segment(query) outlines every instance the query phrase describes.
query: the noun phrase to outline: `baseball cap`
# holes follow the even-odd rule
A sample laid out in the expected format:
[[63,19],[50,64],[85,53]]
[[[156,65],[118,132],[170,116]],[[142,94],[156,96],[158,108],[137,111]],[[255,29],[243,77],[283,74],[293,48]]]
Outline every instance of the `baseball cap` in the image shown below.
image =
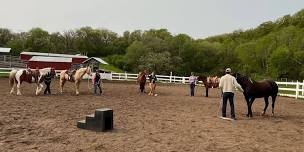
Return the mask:
[[230,73],[231,71],[230,67],[229,69],[228,67],[225,71],[226,73]]

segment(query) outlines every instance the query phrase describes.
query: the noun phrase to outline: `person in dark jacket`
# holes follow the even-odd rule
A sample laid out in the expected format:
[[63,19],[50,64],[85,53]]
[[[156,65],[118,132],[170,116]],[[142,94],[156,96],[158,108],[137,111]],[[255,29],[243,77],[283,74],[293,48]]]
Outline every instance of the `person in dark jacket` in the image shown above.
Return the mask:
[[99,71],[100,70],[96,70],[96,73],[94,79],[94,95],[97,95],[97,87],[99,90],[99,94],[102,94],[102,90],[100,84],[101,86],[101,77]]
[[44,92],[44,94],[48,94],[46,93],[51,94],[50,86],[52,77],[51,76],[50,72],[49,74],[47,74],[44,80],[45,84],[46,84],[46,88]]

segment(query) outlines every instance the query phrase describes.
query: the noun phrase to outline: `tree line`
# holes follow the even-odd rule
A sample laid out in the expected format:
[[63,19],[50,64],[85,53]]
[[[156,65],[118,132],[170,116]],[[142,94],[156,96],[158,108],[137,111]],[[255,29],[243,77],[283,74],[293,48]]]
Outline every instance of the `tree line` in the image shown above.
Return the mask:
[[230,67],[236,72],[243,73],[258,78],[264,78],[269,77],[275,79],[283,78],[300,79],[304,79],[304,9],[293,15],[287,15],[276,20],[265,22],[255,28],[244,30],[237,30],[231,33],[214,36],[203,39],[194,39],[186,34],[180,34],[174,35],[166,29],[158,29],[127,31],[120,35],[112,31],[105,29],[96,29],[89,27],[85,27],[78,29],[65,31],[61,33],[58,32],[50,33],[40,28],[34,28],[27,32],[23,32],[15,33],[5,28],[0,28],[0,47],[8,47],[12,48],[12,55],[18,55],[23,51],[62,53],[76,54],[79,53],[94,56],[102,57],[112,64],[126,71],[133,72],[137,72],[143,69],[149,69],[154,71],[158,74],[168,74],[172,72],[176,75],[188,75],[192,72],[209,75],[221,75],[226,67]]

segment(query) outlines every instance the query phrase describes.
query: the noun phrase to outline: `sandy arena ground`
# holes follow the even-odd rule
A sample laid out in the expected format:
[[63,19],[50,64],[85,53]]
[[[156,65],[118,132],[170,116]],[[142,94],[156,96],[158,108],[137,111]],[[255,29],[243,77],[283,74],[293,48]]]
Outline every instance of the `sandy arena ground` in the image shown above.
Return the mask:
[[[81,95],[75,97],[72,83],[67,83],[64,94],[59,94],[58,81],[52,83],[53,96],[34,96],[35,85],[24,83],[22,87],[23,96],[9,95],[8,79],[2,78],[0,82],[0,151],[95,151],[132,152],[167,151],[174,152],[187,151],[192,152],[199,151],[244,151],[248,152],[267,151],[304,151],[304,101],[290,98],[278,97],[276,105],[276,117],[270,117],[271,106],[267,110],[267,116],[259,116],[264,106],[264,100],[257,99],[253,106],[254,117],[250,119],[245,117],[247,110],[242,93],[236,93],[236,111],[238,120],[233,122],[218,118],[219,100],[219,89],[211,89],[210,98],[202,97],[203,87],[198,88],[197,97],[188,97],[189,87],[184,85],[157,85],[158,97],[152,97],[138,92],[136,83],[104,83],[104,96],[93,96],[87,86],[87,82],[83,82],[81,86]],[[96,108],[111,107],[114,111],[114,130],[110,132],[96,132],[79,129],[76,126],[77,121],[84,119],[86,115],[93,113]]]

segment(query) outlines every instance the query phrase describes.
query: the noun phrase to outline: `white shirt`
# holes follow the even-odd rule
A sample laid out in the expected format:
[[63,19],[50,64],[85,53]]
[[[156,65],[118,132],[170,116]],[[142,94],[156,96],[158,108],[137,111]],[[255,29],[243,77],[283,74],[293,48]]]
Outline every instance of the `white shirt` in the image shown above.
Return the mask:
[[242,87],[238,84],[235,78],[236,77],[231,76],[233,75],[227,74],[223,76],[222,76],[220,80],[219,87],[220,88],[222,89],[223,93],[226,92],[230,92],[234,93],[237,87],[242,93],[243,91]]

